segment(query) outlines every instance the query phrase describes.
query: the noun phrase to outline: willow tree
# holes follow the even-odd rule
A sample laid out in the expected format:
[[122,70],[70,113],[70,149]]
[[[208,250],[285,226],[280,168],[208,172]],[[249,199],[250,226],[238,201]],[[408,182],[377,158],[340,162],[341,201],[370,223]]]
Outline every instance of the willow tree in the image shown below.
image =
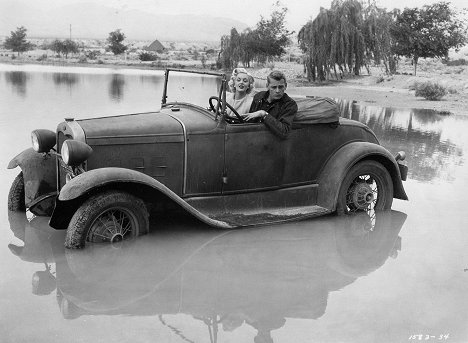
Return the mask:
[[334,70],[336,76],[336,65],[342,73],[346,70],[359,75],[360,69],[365,63],[365,41],[362,32],[363,18],[362,7],[360,2],[356,0],[333,0],[330,10],[321,8],[320,12],[314,20],[307,23],[300,31],[298,37],[300,46],[307,56],[306,61],[307,72],[309,79],[315,79],[316,75],[319,80],[325,80],[330,69]]
[[333,16],[330,10],[321,8],[317,17],[302,27],[298,34],[298,39],[300,46],[306,57],[305,61],[307,73],[309,80],[316,81],[317,77],[320,80],[325,80],[326,76],[326,73],[330,66],[331,36],[333,29],[332,25],[333,21],[331,17]]
[[340,67],[340,71],[344,66],[349,71],[354,73],[355,75],[359,75],[360,69],[364,64],[365,60],[364,58],[365,46],[364,37],[362,33],[363,15],[361,2],[355,0],[334,0],[331,6],[331,10],[334,15],[334,22],[331,40],[331,58],[332,62]]
[[397,56],[392,52],[393,39],[391,32],[397,16],[398,14],[398,9],[388,13],[385,9],[378,8],[374,2],[369,5],[364,11],[363,32],[365,43],[365,52],[366,66],[371,62],[384,65],[387,74],[392,74],[396,72],[396,66]]

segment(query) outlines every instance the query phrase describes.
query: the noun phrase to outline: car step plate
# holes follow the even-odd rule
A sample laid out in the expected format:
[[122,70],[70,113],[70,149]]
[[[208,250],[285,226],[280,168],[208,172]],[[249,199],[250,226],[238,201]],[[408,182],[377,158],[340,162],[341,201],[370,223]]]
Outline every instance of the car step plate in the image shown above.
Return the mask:
[[312,206],[305,206],[282,209],[275,208],[263,209],[263,211],[249,212],[241,212],[207,214],[207,216],[214,220],[225,223],[232,227],[240,227],[256,225],[264,225],[314,217],[330,213],[332,212],[328,209],[316,205]]

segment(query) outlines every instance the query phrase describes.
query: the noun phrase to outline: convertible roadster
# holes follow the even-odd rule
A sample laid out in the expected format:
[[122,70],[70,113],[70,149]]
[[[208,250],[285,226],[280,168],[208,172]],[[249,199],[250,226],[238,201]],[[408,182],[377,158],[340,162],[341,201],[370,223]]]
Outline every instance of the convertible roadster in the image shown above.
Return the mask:
[[[33,147],[20,153],[9,163],[8,168],[20,167],[21,171],[11,186],[8,203],[10,211],[28,208],[33,214],[51,216],[49,224],[53,229],[67,229],[65,245],[69,248],[83,248],[87,242],[116,242],[149,232],[149,216],[170,208],[182,209],[209,225],[220,228],[232,228],[297,220],[336,212],[342,214],[391,208],[393,198],[408,200],[402,184],[407,172],[404,151],[393,155],[380,145],[374,133],[365,124],[341,118],[335,102],[329,99],[308,97],[296,99],[300,111],[287,140],[278,139],[263,123],[244,122],[238,113],[234,121],[226,115],[227,76],[222,73],[166,69],[162,105],[160,111],[78,120],[68,118],[58,125],[56,132],[44,129],[34,130],[31,135]],[[170,74],[188,72],[218,78],[216,95],[206,99],[206,107],[184,102],[167,100]]]

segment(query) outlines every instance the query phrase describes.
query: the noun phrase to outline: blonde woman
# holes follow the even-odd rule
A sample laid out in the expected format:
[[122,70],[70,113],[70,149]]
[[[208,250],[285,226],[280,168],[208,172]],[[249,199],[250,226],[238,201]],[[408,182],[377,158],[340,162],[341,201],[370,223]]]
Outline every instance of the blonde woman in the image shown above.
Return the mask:
[[[231,92],[226,93],[226,99],[227,103],[233,107],[240,115],[248,113],[250,109],[253,99],[252,93],[254,86],[254,78],[243,68],[235,68],[232,73],[231,78],[228,84]],[[229,117],[232,118],[236,118],[235,114],[228,108],[226,110]]]

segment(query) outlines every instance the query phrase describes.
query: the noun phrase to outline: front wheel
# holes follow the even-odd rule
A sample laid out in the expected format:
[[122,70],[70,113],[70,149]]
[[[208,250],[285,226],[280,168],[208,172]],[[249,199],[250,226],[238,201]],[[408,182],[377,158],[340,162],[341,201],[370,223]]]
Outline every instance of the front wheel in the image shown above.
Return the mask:
[[370,214],[376,210],[383,210],[390,209],[393,201],[393,185],[391,177],[386,168],[381,164],[375,161],[367,160],[358,163],[352,167],[344,179],[340,188],[337,205],[337,214],[348,214],[356,212],[366,212]]
[[8,210],[13,211],[26,211],[25,200],[25,189],[23,172],[20,172],[16,177],[13,182],[10,188],[8,196]]
[[128,193],[115,191],[110,191],[105,193],[96,195],[87,200],[76,212],[69,223],[65,240],[65,247],[73,249],[83,248],[86,242],[100,243],[105,242],[115,243],[124,240],[131,239],[148,232],[149,226],[148,212],[144,202],[140,199]]

